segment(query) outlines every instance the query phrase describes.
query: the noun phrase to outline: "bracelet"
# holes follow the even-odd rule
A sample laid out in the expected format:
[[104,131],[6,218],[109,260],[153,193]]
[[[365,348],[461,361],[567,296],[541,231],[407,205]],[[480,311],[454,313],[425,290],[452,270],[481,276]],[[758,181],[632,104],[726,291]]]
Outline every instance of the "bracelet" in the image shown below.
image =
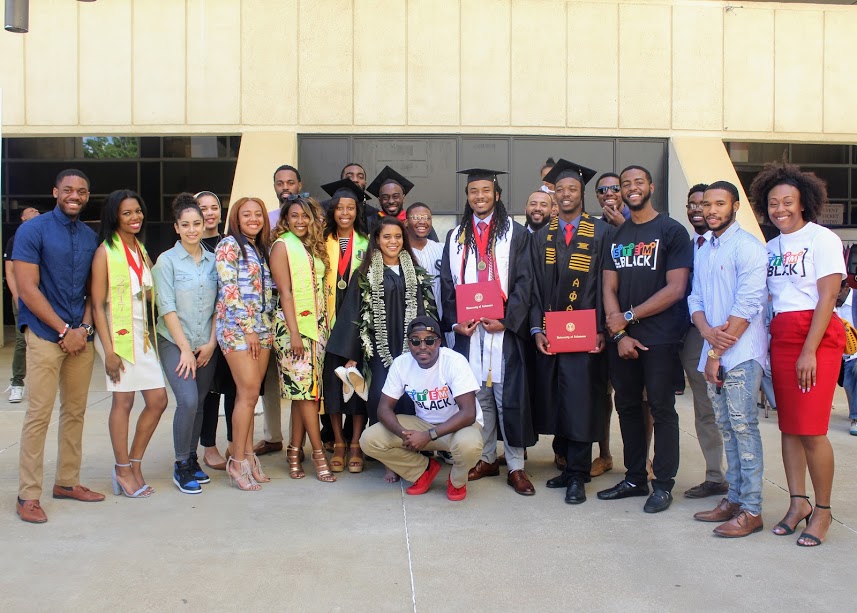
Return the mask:
[[618,343],[621,339],[628,335],[627,334],[625,330],[620,330],[620,331],[611,337],[611,340]]
[[65,326],[64,330],[59,334],[58,338],[60,341],[64,339],[70,328],[70,324],[66,323]]

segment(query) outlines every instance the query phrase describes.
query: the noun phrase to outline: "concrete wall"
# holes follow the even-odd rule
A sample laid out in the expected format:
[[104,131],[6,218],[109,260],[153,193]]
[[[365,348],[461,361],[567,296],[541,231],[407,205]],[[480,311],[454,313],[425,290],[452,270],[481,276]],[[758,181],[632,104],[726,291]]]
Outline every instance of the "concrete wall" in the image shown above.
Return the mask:
[[735,3],[696,1],[596,0],[588,2],[549,0],[111,0],[85,4],[68,0],[31,1],[29,34],[0,33],[0,84],[4,97],[2,119],[6,135],[77,134],[211,133],[285,130],[293,132],[488,132],[530,134],[702,136],[733,139],[857,142],[857,85],[852,68],[857,51],[857,8],[826,5]]

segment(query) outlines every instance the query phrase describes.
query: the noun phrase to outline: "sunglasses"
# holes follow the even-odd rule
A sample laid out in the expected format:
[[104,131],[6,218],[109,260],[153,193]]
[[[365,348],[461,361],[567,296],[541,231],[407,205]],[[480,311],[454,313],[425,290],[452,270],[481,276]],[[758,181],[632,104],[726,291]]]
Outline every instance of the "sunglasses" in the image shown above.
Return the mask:
[[410,344],[414,347],[418,347],[424,344],[428,347],[432,347],[440,340],[439,337],[429,337],[424,339],[420,339],[412,336],[409,340]]
[[609,186],[600,186],[596,188],[596,192],[600,194],[605,194],[609,191],[612,191],[614,193],[618,193],[621,191],[621,187],[618,185],[611,185]]
[[310,192],[303,192],[296,194],[289,194],[285,196],[286,200],[292,202],[301,199],[310,197]]

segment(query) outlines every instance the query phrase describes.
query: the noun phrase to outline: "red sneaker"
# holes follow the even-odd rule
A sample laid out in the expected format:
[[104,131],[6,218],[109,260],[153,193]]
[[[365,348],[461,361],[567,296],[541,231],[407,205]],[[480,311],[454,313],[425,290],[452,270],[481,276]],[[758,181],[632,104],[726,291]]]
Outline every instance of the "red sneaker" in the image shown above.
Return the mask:
[[437,475],[441,467],[439,462],[433,459],[429,459],[429,464],[426,470],[413,484],[413,485],[406,489],[406,493],[410,495],[421,495],[427,492],[431,484]]
[[455,487],[451,482],[450,478],[448,476],[447,487],[447,496],[450,501],[460,501],[465,499],[467,494],[466,483],[460,488]]

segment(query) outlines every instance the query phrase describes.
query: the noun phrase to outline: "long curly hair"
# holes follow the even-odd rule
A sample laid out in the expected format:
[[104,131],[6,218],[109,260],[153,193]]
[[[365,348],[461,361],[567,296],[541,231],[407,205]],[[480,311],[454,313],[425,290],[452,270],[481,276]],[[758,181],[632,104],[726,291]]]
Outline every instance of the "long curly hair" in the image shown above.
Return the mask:
[[[489,228],[488,244],[493,245],[496,239],[505,237],[511,226],[508,214],[502,199],[498,198],[495,203],[492,222]],[[463,242],[469,254],[471,248],[476,251],[474,215],[473,210],[468,202],[466,202],[458,236],[457,235],[456,240]]]
[[288,212],[293,207],[298,205],[311,220],[306,234],[300,241],[307,247],[310,253],[322,261],[326,268],[330,267],[323,231],[324,216],[321,208],[317,201],[310,197],[298,197],[288,201],[281,209],[277,223],[272,233],[272,241],[290,230],[288,222]]
[[822,208],[828,199],[826,183],[812,172],[802,172],[797,165],[786,163],[769,163],[754,177],[749,190],[749,196],[753,210],[769,223],[772,223],[768,212],[768,195],[772,189],[780,185],[789,185],[797,189],[800,195],[800,202],[803,206],[802,217],[806,222],[815,222]]
[[[340,198],[333,198],[327,202],[325,214],[324,233],[325,238],[336,234],[337,226],[335,219],[335,215],[336,209],[340,202]],[[356,214],[353,226],[355,232],[365,237],[368,237],[368,233],[365,214],[365,207],[363,203],[356,203]]]
[[401,253],[406,252],[410,255],[416,267],[418,262],[413,253],[405,226],[400,220],[395,217],[386,216],[382,218],[371,234],[366,256],[358,269],[364,276],[367,275],[375,252],[380,250],[378,243],[381,233],[386,226],[396,226],[401,230],[403,243]]

